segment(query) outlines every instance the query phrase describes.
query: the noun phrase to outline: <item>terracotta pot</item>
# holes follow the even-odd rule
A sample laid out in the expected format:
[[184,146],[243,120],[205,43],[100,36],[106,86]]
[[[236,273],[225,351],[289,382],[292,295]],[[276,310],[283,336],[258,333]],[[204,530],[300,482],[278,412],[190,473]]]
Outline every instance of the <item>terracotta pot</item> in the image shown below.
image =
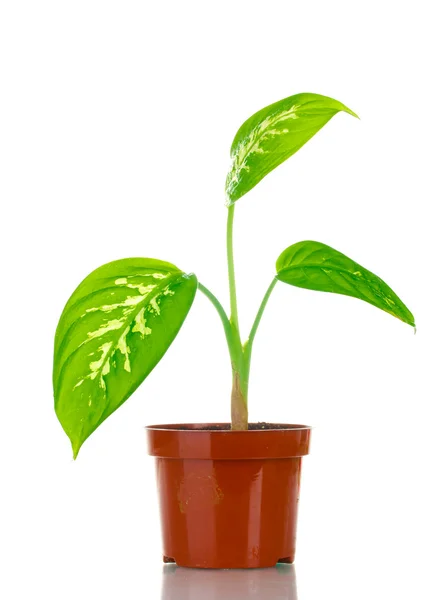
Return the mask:
[[160,425],[147,427],[148,453],[156,457],[157,477],[162,525],[164,562],[176,562],[179,566],[207,568],[247,568],[270,567],[279,562],[290,563],[294,562],[297,514],[302,456],[308,454],[311,428],[300,425],[272,425],[266,430],[262,424],[251,425],[249,431],[230,431],[228,424],[183,424],[179,425]]

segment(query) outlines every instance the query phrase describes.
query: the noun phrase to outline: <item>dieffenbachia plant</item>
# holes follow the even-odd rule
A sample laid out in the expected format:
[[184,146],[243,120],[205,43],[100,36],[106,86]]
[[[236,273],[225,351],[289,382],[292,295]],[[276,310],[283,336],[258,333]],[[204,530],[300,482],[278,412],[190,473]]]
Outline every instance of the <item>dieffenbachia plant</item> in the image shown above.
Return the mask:
[[340,111],[356,117],[355,113],[338,101],[321,95],[305,93],[292,96],[268,106],[251,116],[238,130],[231,147],[231,165],[226,181],[227,217],[227,252],[230,298],[230,318],[214,294],[198,281],[194,274],[186,274],[173,264],[150,258],[133,258],[118,260],[101,266],[85,278],[69,299],[60,318],[55,337],[53,379],[56,413],[72,444],[74,458],[87,437],[130,396],[158,363],[174,340],[190,309],[198,289],[211,301],[222,321],[230,354],[233,378],[231,404],[232,430],[248,429],[248,386],[253,343],[263,312],[277,281],[298,287],[346,295],[361,299],[414,326],[414,317],[401,300],[384,281],[340,252],[322,243],[314,241],[297,242],[282,252],[276,262],[275,274],[263,299],[248,337],[243,344],[240,334],[233,254],[233,224],[235,204],[264,177],[296,152]]

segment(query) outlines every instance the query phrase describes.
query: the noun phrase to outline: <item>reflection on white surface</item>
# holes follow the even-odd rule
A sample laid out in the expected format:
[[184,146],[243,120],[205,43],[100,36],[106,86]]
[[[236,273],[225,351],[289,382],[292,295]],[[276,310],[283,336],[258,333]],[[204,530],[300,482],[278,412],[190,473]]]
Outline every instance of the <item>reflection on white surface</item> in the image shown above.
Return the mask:
[[213,570],[184,568],[173,565],[165,565],[163,569],[162,600],[243,600],[249,598],[259,600],[297,600],[295,569],[293,565],[280,564],[273,568],[241,570]]

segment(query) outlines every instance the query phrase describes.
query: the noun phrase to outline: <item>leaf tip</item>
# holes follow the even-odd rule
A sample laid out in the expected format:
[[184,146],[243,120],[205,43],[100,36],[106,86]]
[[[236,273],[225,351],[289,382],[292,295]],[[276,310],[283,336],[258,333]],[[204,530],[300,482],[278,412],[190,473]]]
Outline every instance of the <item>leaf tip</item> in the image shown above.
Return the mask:
[[409,310],[408,312],[409,314],[404,317],[399,317],[401,321],[405,322],[403,323],[410,325],[414,330],[415,335],[417,330],[414,317],[412,313]]
[[77,458],[81,447],[81,443],[75,441],[71,441],[73,456],[73,458],[74,462]]
[[352,116],[360,120],[360,119],[359,115],[347,107],[345,105],[345,112],[346,112]]
[[408,314],[408,319],[404,322],[407,322],[414,330],[415,335],[416,333],[416,325],[414,316],[412,312],[406,307]]

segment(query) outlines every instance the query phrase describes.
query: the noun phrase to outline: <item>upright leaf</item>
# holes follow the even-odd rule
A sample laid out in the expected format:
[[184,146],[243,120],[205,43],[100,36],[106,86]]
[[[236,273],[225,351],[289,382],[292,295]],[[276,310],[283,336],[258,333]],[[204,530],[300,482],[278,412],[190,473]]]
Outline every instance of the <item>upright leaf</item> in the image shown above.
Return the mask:
[[69,299],[60,318],[55,337],[53,380],[56,413],[72,444],[75,458],[82,444],[93,431],[130,396],[160,360],[176,336],[192,304],[197,288],[196,276],[185,274],[172,264],[153,259],[141,258],[133,258],[114,261],[102,266],[86,277]]
[[231,205],[249,191],[265,176],[297,151],[310,139],[338,112],[343,111],[356,117],[357,115],[341,103],[331,98],[311,93],[302,93],[289,97],[270,105],[251,116],[239,129],[233,141],[230,153],[232,161],[226,182],[227,205]]
[[340,252],[322,243],[313,241],[304,241],[295,244],[286,249],[278,258],[276,265],[278,279],[288,284],[303,288],[346,295],[361,299],[387,312],[410,325],[415,326],[414,316],[391,288],[380,278]]

